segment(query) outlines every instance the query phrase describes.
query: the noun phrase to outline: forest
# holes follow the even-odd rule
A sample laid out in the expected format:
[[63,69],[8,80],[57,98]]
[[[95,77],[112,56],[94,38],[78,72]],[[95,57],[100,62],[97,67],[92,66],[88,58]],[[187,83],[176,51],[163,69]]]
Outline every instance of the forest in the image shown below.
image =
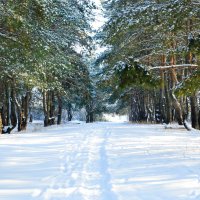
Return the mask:
[[[62,123],[63,110],[67,110],[68,121],[72,119],[74,110],[85,109],[85,122],[91,122],[101,119],[103,113],[109,113],[128,114],[130,122],[157,123],[167,124],[175,122],[190,130],[189,122],[194,129],[200,129],[200,97],[199,93],[200,79],[199,62],[200,54],[200,0],[101,0],[102,10],[105,22],[98,30],[94,30],[91,24],[94,19],[96,7],[93,1],[84,0],[0,0],[0,121],[0,133],[10,133],[16,126],[19,131],[25,130],[28,123],[34,120],[37,112],[42,116],[45,126]],[[105,51],[96,53],[98,46],[103,47]]]

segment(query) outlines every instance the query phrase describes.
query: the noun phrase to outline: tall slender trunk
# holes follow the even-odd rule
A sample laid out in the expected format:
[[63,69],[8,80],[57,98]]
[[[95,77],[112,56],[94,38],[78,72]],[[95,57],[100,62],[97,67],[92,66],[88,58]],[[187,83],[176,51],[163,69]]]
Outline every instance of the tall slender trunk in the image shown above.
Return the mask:
[[[177,121],[179,125],[183,125],[183,114],[181,106],[176,96],[175,95],[174,91],[176,86],[178,83],[177,75],[175,69],[173,68],[171,68],[170,71],[172,86],[170,96],[171,94],[172,103],[174,107],[176,113],[175,114]],[[170,58],[170,63],[171,65],[175,65],[176,63],[176,58],[174,54],[172,54]]]
[[44,119],[44,125],[45,127],[49,125],[48,121],[49,119],[49,115],[47,103],[47,92],[44,90],[42,94],[43,96],[43,105]]
[[132,94],[130,96],[130,103],[129,116],[129,121],[132,122],[134,121],[134,104],[135,106],[134,101],[134,91],[132,91]]
[[67,104],[67,111],[68,121],[71,121],[73,116],[72,113],[72,106],[70,102]]
[[57,123],[58,125],[61,124],[62,114],[62,99],[60,95],[57,95],[58,103],[58,110]]
[[12,86],[11,93],[11,123],[13,128],[15,128],[17,126],[17,122],[16,109],[15,102],[14,97],[15,99],[14,93],[15,95],[14,89]]
[[5,109],[5,105],[3,105],[1,109],[1,113],[2,121],[3,126],[7,126],[6,120]]
[[192,127],[197,129],[199,128],[198,119],[198,115],[199,111],[197,102],[197,98],[195,94],[194,94],[190,97],[191,113],[191,117]]
[[168,124],[172,122],[172,117],[171,108],[170,99],[169,92],[170,94],[169,89],[169,85],[168,81],[169,82],[168,78],[168,74],[166,73],[164,76],[165,84],[164,88],[165,94],[165,102],[166,106],[165,111],[166,115],[165,119],[165,123]]
[[[195,91],[190,98],[191,113],[191,117],[192,127],[194,128],[198,128],[199,130],[200,126],[200,110],[198,106],[197,97],[197,95]],[[192,18],[189,18],[187,22],[187,33],[189,36],[193,30],[193,22]],[[190,50],[186,56],[186,63],[191,64],[193,63],[193,55],[191,51]],[[188,39],[187,42],[188,44]]]
[[165,87],[164,80],[164,74],[163,70],[160,70],[161,83],[160,84],[160,97],[159,102],[160,100],[159,104],[160,116],[160,121],[161,123],[165,121],[165,119],[164,121],[165,117],[164,102],[164,85]]
[[18,125],[18,131],[21,131],[22,130],[21,126],[22,120],[22,110],[20,105],[15,94],[15,89],[13,90],[14,92],[14,99],[17,110]]
[[8,85],[7,84],[5,89],[6,97],[6,126],[10,126],[10,89]]
[[94,122],[94,114],[92,106],[92,104],[90,101],[89,105],[86,106],[86,123],[90,123]]
[[[160,79],[161,77],[160,84],[160,100],[159,104],[160,116],[160,121],[161,123],[165,121],[165,116],[164,101],[164,93],[165,85],[164,76],[164,72],[161,68],[160,71]],[[166,55],[163,54],[161,57],[161,66],[165,66],[166,62]]]
[[2,111],[0,111],[0,134],[4,132],[1,131],[3,131],[3,127],[2,116]]
[[199,108],[198,117],[198,124],[200,130],[200,110]]
[[55,96],[54,91],[49,91],[49,105],[50,105],[49,109],[50,115],[49,113],[50,117],[50,123],[49,121],[50,125],[56,124],[55,123]]
[[55,124],[55,96],[53,91],[46,91],[44,90],[42,94],[43,94],[43,104],[44,120],[44,125],[45,127],[48,126]]
[[[30,105],[29,107],[29,122],[32,123],[33,121],[32,107]],[[31,101],[31,96],[30,99]]]
[[22,95],[22,103],[20,117],[20,123],[21,121],[20,126],[20,130],[26,130],[28,121],[28,111],[30,99],[30,94],[28,90],[27,89],[26,95],[23,97]]

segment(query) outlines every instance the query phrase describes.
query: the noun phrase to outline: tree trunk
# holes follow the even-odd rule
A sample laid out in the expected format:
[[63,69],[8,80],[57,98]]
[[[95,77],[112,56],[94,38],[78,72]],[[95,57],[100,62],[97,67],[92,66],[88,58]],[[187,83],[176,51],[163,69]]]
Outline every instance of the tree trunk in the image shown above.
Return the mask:
[[15,116],[14,116],[16,111],[15,110],[15,105],[17,109],[18,126],[18,131],[21,131],[21,120],[20,115],[21,111],[21,107],[18,101],[16,95],[16,91],[15,82],[13,79],[12,88],[12,94],[11,92],[12,96],[11,98],[12,100],[12,104],[13,102],[12,107],[12,111],[13,123],[15,123]]
[[22,97],[22,107],[20,115],[20,123],[21,121],[20,126],[20,130],[26,130],[28,119],[28,111],[30,99],[29,94],[29,92],[26,92],[26,96],[24,97]]
[[47,92],[44,90],[42,94],[43,94],[43,105],[44,119],[44,125],[45,127],[49,125],[48,120],[49,122],[49,115],[47,103]]
[[49,102],[50,108],[49,109],[50,115],[49,113],[50,117],[49,121],[50,125],[54,125],[55,123],[55,96],[54,91],[49,91]]
[[192,127],[196,129],[197,129],[199,128],[198,123],[198,113],[199,113],[198,109],[197,98],[195,94],[190,97],[191,112],[191,117]]
[[200,130],[200,111],[199,109],[198,116],[198,124]]
[[18,130],[19,132],[23,130],[23,126],[22,126],[24,119],[24,113],[21,109],[19,110],[18,111]]
[[[164,107],[165,103],[164,101],[165,85],[165,75],[163,69],[160,69],[160,80],[161,78],[160,83],[160,100],[159,104],[160,116],[160,121],[161,123],[165,122],[165,117],[166,119],[165,112],[165,105]],[[165,66],[166,64],[166,55],[163,54],[161,57],[161,66]]]
[[166,115],[165,118],[165,123],[168,124],[172,122],[172,116],[171,109],[170,98],[169,93],[170,93],[169,91],[168,74],[165,74],[164,78],[165,80],[165,84],[164,88],[165,94],[165,105],[166,103],[165,110]]
[[164,85],[165,87],[164,80],[164,74],[163,70],[160,70],[161,83],[160,84],[160,97],[159,102],[160,100],[159,104],[160,116],[160,123],[162,123],[166,120],[164,120],[165,116],[164,118],[165,115],[164,110],[165,112],[164,107]]
[[72,106],[70,102],[67,104],[67,111],[68,121],[71,121],[73,116],[72,113]]
[[[172,103],[174,107],[175,111],[175,115],[178,123],[179,125],[183,125],[183,114],[181,106],[176,97],[174,93],[175,88],[178,83],[177,75],[176,72],[174,68],[171,68],[170,71],[172,86],[170,94],[171,95]],[[174,54],[172,54],[170,60],[170,64],[172,65],[176,64],[176,58]]]
[[62,114],[62,98],[58,95],[57,94],[58,104],[58,110],[57,123],[58,125],[61,124]]
[[0,111],[0,134],[3,133],[3,126],[2,117],[2,113]]
[[10,126],[10,89],[8,85],[7,84],[5,89],[6,97],[6,126]]
[[174,94],[174,91],[171,91],[171,95],[172,101],[175,111],[176,111],[175,116],[179,125],[183,125],[183,119],[182,110],[181,106],[176,97]]
[[11,91],[11,123],[13,128],[15,128],[17,126],[17,122],[16,109],[14,98],[15,98],[14,93],[15,95],[14,88],[12,88]]
[[33,117],[32,113],[30,113],[29,120],[30,123],[34,122],[33,121]]
[[43,104],[44,120],[44,125],[45,127],[48,126],[55,124],[55,96],[53,91],[43,91]]
[[93,112],[89,112],[88,114],[87,112],[86,119],[86,123],[93,123],[94,121],[94,117]]
[[7,126],[6,120],[5,107],[3,105],[1,111],[2,122],[3,126]]
[[92,110],[92,105],[91,104],[87,106],[86,107],[86,114],[87,112],[86,117],[86,123],[90,123],[94,122],[94,114]]
[[[32,123],[33,121],[33,120],[32,108],[29,103],[29,122]],[[30,97],[30,101],[31,103],[31,98],[33,97]]]

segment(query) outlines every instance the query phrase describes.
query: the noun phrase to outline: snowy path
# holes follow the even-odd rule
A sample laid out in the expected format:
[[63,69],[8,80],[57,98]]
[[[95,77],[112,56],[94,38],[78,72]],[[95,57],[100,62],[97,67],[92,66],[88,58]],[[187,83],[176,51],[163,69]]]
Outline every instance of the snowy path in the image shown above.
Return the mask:
[[200,133],[189,133],[182,129],[165,129],[159,125],[135,125],[119,123],[96,123],[94,124],[70,124],[58,127],[56,126],[33,133],[16,134],[8,135],[1,135],[0,142],[0,200],[30,200],[34,199],[43,200],[180,200],[200,200]]

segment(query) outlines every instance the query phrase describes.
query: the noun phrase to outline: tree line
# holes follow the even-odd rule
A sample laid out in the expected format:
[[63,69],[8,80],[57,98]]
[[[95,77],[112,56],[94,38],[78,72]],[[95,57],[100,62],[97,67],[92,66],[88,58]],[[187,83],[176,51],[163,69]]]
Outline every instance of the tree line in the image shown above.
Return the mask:
[[[85,107],[87,114],[87,122],[93,121],[93,108],[92,103],[93,99],[92,88],[93,86],[89,71],[87,58],[90,54],[92,37],[90,35],[91,29],[90,22],[92,19],[92,12],[94,5],[90,2],[86,0],[67,0],[69,1],[55,0],[42,1],[34,0],[1,0],[0,3],[0,100],[0,132],[9,133],[17,126],[19,131],[26,129],[28,120],[32,120],[31,110],[32,100],[36,103],[41,102],[42,104],[44,119],[44,126],[48,126],[56,123],[61,124],[63,106],[67,107],[69,119],[71,119],[71,112],[72,102],[76,104],[80,107]],[[39,94],[35,100],[35,93]]]
[[51,0],[45,1],[31,0],[0,0],[0,82],[0,132],[10,132],[17,126],[19,131],[26,129],[28,120],[32,120],[33,105],[41,105],[44,118],[44,126],[61,123],[63,107],[67,109],[69,121],[72,117],[72,110],[74,105],[79,109],[84,107],[86,111],[86,122],[93,122],[96,114],[102,113],[102,111],[124,113],[128,112],[130,121],[135,122],[169,123],[176,121],[189,129],[186,121],[191,119],[192,127],[200,128],[199,85],[200,27],[200,3],[196,0],[179,0],[175,1],[169,0],[106,0],[102,1],[106,22],[95,37],[106,50],[96,59],[95,64],[102,66],[98,68],[91,68],[91,49],[93,45],[90,23],[92,19],[94,6],[90,1],[84,0]]
[[147,0],[142,1],[140,0],[104,0],[103,4],[107,20],[101,31],[96,36],[100,43],[108,48],[97,58],[96,65],[100,64],[103,66],[101,72],[102,76],[101,80],[100,87],[106,87],[112,94],[107,97],[111,104],[115,104],[115,111],[120,113],[129,112],[129,120],[135,122],[147,122],[170,123],[175,121],[189,129],[190,129],[186,122],[191,120],[193,128],[200,128],[199,88],[200,27],[200,3],[196,0],[179,0],[175,1],[169,0],[155,0],[151,1]]

